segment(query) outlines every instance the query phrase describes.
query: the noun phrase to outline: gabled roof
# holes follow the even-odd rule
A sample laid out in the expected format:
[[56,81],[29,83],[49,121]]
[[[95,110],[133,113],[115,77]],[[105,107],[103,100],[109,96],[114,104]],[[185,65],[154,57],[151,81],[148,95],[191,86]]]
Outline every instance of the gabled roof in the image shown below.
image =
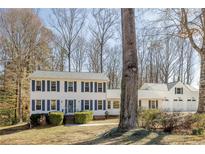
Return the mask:
[[167,84],[167,86],[168,90],[172,89],[178,82],[171,82]]
[[166,84],[154,83],[144,83],[140,89],[141,90],[146,90],[161,91],[168,91],[167,86]]
[[58,79],[62,79],[79,80],[100,80],[107,81],[109,80],[104,73],[98,73],[82,72],[68,72],[52,71],[36,71],[30,75],[31,80],[33,78],[38,78],[51,79],[49,78]]
[[194,88],[194,87],[187,84],[184,85],[190,90],[193,91],[200,91],[198,89]]

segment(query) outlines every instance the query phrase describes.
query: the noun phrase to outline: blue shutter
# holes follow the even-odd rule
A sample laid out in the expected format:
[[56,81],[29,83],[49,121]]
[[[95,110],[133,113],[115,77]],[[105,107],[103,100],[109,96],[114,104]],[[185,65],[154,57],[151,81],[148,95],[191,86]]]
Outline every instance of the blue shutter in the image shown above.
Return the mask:
[[97,82],[95,82],[95,92],[97,92]]
[[65,115],[68,111],[67,110],[67,100],[65,100]]
[[42,111],[45,111],[45,100],[42,100]]
[[47,100],[47,111],[50,111],[50,100]]
[[95,100],[95,110],[97,110],[97,100]]
[[90,92],[93,92],[93,82],[90,82]]
[[84,82],[81,82],[81,92],[84,92]]
[[67,81],[64,81],[64,91],[67,92]]
[[106,90],[106,82],[103,82],[103,91],[105,94]]
[[32,91],[35,91],[35,80],[32,80]]
[[106,100],[103,100],[103,110],[106,110]]
[[74,92],[77,92],[77,83],[78,82],[74,81]]
[[74,112],[76,112],[76,100],[74,100]]
[[45,89],[45,80],[42,80],[42,90],[44,93]]
[[50,91],[50,82],[51,81],[47,80],[47,91]]
[[32,100],[32,111],[35,111],[35,100]]
[[84,109],[84,100],[81,100],[81,111],[85,110]]
[[90,100],[90,110],[93,110],[93,100]]
[[60,92],[60,81],[57,81],[57,92]]
[[60,100],[57,100],[57,111],[60,111]]

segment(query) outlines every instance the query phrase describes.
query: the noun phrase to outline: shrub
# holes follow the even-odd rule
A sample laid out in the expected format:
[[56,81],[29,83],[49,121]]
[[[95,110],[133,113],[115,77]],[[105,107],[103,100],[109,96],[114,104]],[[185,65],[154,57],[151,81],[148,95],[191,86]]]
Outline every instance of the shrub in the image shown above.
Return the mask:
[[16,118],[15,117],[15,109],[0,109],[0,125],[12,125],[17,123],[18,122]]
[[64,114],[63,112],[49,112],[48,117],[49,117],[49,121],[51,125],[55,125],[55,126],[63,124]]
[[162,114],[159,110],[153,109],[151,110],[140,110],[138,113],[139,120],[138,123],[139,126],[147,129],[155,128],[156,120],[159,119],[161,114]]
[[75,115],[75,123],[79,124],[83,124],[87,123],[92,120],[93,120],[93,112],[89,111],[86,111],[82,112],[75,112],[74,117]]
[[193,114],[192,117],[192,128],[201,128],[205,129],[205,114]]
[[203,135],[204,133],[204,129],[202,128],[196,128],[198,129],[193,129],[192,132],[193,135]]
[[30,122],[32,126],[45,125],[47,122],[48,124],[48,114],[32,114],[30,117]]

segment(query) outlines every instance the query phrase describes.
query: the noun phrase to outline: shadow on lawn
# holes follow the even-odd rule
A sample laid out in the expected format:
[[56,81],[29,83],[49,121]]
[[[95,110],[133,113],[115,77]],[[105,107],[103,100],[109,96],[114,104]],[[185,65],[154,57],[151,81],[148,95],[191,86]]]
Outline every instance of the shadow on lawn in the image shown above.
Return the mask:
[[16,125],[15,127],[15,125],[11,127],[3,129],[0,129],[0,135],[6,135],[15,133],[27,130],[29,129],[29,124],[22,124],[20,125]]
[[[121,132],[117,131],[117,128],[115,128],[105,133],[100,135],[95,139],[87,141],[81,142],[76,143],[76,145],[85,145],[102,144],[109,144],[116,145],[121,144],[125,145],[132,144],[136,144],[136,142],[138,142],[143,139],[150,135],[152,132],[145,129],[139,129],[133,130],[126,132]],[[168,134],[161,132],[153,132],[158,136],[145,143],[146,144],[148,145],[153,144],[162,144],[160,141]]]
[[29,124],[22,124],[20,125],[15,125],[8,128],[0,129],[0,135],[7,135],[20,132],[28,130],[35,129],[39,130],[42,129],[46,129],[56,127],[58,126],[47,125],[43,126],[36,126],[32,128],[31,129]]

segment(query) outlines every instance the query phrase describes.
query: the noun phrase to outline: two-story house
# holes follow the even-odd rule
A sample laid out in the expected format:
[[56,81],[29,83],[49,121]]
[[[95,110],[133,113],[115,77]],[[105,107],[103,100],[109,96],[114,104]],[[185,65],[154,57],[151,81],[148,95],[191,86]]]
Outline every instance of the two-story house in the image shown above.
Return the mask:
[[108,79],[105,74],[99,73],[88,73],[66,72],[39,71],[37,71],[30,75],[31,83],[30,99],[31,101],[30,110],[30,114],[41,113],[47,113],[51,111],[63,111],[67,115],[72,114],[77,111],[89,110],[93,111],[95,116],[101,115],[105,115],[105,112],[107,108],[107,85]]

